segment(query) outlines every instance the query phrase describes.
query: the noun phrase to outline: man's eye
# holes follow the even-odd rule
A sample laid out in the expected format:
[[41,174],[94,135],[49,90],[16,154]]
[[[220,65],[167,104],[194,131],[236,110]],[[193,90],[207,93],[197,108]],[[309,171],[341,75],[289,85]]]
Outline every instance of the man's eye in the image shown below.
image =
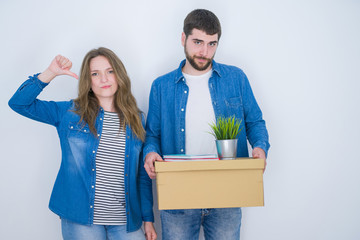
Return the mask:
[[211,43],[208,45],[212,46],[216,46],[216,43]]

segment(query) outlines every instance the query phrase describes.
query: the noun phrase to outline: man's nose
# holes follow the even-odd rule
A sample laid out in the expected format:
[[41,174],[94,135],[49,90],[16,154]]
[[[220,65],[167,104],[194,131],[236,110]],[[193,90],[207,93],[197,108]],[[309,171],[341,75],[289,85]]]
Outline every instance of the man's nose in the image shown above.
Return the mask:
[[208,46],[206,45],[205,44],[202,48],[200,53],[202,57],[203,56],[206,57],[208,53]]

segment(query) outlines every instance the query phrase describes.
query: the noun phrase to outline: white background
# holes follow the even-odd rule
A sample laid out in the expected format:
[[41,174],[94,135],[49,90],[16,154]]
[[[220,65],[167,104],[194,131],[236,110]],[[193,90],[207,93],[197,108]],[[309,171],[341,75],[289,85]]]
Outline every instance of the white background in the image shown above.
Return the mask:
[[[158,0],[146,1],[74,0],[50,1],[2,0],[0,4],[0,67],[1,71],[0,106],[1,113],[0,204],[0,239],[61,239],[60,220],[47,207],[51,191],[60,163],[60,147],[55,128],[23,118],[9,109],[7,102],[20,84],[31,74],[43,71],[57,53],[63,54],[73,60],[73,71],[79,74],[80,64],[85,54],[91,49],[104,46],[114,50],[124,62],[132,81],[132,89],[140,108],[147,114],[150,85],[156,77],[177,68],[184,55],[180,40],[183,20],[190,11],[196,8],[206,8],[214,12],[221,21],[223,32],[215,59],[219,62],[239,66],[248,76],[258,102],[262,109],[269,130],[271,147],[268,159],[268,166],[264,175],[265,195],[265,207],[244,208],[241,232],[242,240],[360,239],[359,216],[360,191],[359,122],[360,113],[358,92],[360,88],[360,2],[355,0],[306,0],[302,1],[268,0],[199,1],[189,0],[176,1]],[[68,100],[77,96],[77,81],[68,77],[58,77],[39,97],[43,99]],[[161,237],[159,212],[155,210],[157,231]]]

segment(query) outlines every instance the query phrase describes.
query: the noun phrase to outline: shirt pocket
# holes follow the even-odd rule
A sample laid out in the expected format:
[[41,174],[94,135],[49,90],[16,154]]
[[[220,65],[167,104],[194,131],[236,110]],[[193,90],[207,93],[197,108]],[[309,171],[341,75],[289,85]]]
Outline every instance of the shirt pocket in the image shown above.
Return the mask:
[[238,118],[242,118],[243,108],[242,98],[240,97],[231,97],[233,98],[229,98],[225,99],[226,111],[228,116],[235,116]]
[[76,122],[71,122],[68,124],[67,135],[68,139],[73,141],[80,142],[84,142],[88,141],[91,134],[91,132],[89,127],[87,124]]
[[91,137],[92,133],[91,133],[88,125],[83,123],[75,122],[70,122],[67,126],[67,141],[68,147],[65,152],[68,163],[69,170],[75,170],[80,172],[84,171],[87,167],[87,163],[86,159],[92,148],[92,141]]
[[239,97],[232,97],[234,98],[225,99],[225,103],[227,107],[235,107],[233,108],[241,107],[242,105],[242,99]]

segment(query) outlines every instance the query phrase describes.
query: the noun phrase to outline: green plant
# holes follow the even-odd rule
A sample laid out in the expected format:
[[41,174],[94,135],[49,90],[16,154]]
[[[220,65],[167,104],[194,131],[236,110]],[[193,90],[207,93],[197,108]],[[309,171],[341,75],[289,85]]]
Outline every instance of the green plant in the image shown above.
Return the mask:
[[216,123],[209,124],[211,128],[212,132],[209,132],[217,139],[215,140],[235,139],[237,138],[241,131],[240,126],[242,121],[234,117],[236,116],[231,116],[233,117],[218,117]]

